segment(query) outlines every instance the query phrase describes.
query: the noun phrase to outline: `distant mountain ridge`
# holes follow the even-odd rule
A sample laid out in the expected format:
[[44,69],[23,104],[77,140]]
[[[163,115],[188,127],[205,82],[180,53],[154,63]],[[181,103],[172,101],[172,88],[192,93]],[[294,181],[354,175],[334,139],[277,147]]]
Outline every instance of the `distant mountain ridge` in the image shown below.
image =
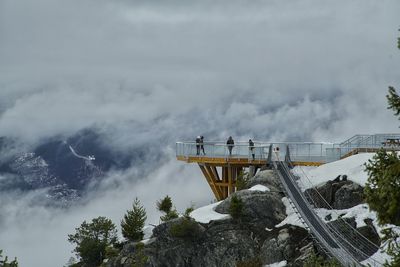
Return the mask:
[[[71,201],[78,199],[84,194],[88,185],[102,180],[105,176],[107,172],[113,169],[118,170],[124,170],[130,167],[134,161],[143,162],[144,149],[140,148],[133,150],[129,153],[120,153],[118,154],[102,142],[102,137],[94,129],[85,129],[64,140],[58,137],[51,138],[42,142],[31,151],[22,151],[0,162],[0,175],[4,177],[0,181],[0,192],[13,190],[26,191],[41,189],[46,189],[47,193],[45,197],[62,205],[66,205]],[[0,140],[0,153],[5,154],[13,145],[13,140],[3,136]]]

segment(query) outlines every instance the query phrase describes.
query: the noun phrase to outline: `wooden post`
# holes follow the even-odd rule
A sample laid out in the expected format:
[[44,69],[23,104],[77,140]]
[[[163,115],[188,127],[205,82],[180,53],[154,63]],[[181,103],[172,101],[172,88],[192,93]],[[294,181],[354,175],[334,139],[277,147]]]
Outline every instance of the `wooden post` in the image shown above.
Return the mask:
[[227,168],[228,168],[228,196],[232,194],[233,185],[232,172],[233,171],[231,166],[229,164]]
[[212,174],[212,171],[207,168],[208,167],[200,164],[199,165],[199,166],[202,172],[210,186],[217,200],[221,200],[224,199],[224,196],[221,191],[219,187],[216,186],[214,178]]

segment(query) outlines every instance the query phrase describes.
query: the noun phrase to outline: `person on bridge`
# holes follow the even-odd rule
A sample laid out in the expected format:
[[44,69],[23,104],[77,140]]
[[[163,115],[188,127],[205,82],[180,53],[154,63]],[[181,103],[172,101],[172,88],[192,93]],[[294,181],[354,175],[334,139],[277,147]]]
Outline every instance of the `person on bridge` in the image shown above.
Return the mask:
[[198,135],[195,141],[196,141],[196,155],[200,155],[200,147],[201,137],[199,136]]
[[234,146],[234,141],[232,137],[233,136],[229,136],[228,140],[227,141],[227,145],[229,152],[230,157],[232,154],[232,150]]
[[273,151],[274,151],[276,158],[276,160],[280,161],[280,159],[279,154],[280,150],[278,146],[276,147],[275,147]]
[[200,148],[203,153],[203,155],[206,155],[204,147],[204,136],[201,136],[200,139]]
[[250,138],[249,141],[249,149],[252,156],[252,159],[255,160],[254,143]]

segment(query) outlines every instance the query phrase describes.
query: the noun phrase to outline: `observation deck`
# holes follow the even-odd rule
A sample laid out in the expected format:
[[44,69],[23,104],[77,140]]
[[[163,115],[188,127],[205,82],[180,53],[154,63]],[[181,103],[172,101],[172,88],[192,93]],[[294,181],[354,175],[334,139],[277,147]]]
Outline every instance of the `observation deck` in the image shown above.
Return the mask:
[[236,182],[245,168],[249,168],[251,173],[255,173],[257,169],[263,166],[272,166],[273,162],[278,161],[289,161],[295,166],[317,166],[344,158],[355,154],[369,152],[375,152],[382,148],[388,150],[400,151],[400,134],[376,134],[372,135],[356,135],[341,143],[311,142],[266,142],[254,141],[254,146],[250,147],[248,142],[236,141],[230,152],[225,141],[204,142],[200,144],[192,141],[176,143],[176,154],[177,160],[183,161],[189,163],[197,163],[202,171],[214,194],[218,200],[224,199],[232,193],[236,191]]

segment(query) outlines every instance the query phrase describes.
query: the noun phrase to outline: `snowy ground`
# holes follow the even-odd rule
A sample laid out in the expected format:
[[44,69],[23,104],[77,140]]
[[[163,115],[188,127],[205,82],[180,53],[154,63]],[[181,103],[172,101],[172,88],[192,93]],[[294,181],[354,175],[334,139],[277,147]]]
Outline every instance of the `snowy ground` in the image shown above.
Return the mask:
[[291,205],[289,199],[285,197],[283,198],[282,199],[282,203],[283,202],[286,208],[286,212],[287,216],[283,221],[275,226],[277,228],[281,227],[285,225],[293,225],[305,228],[305,226],[302,222],[298,214],[295,213],[295,211]]
[[247,190],[254,191],[259,191],[264,192],[268,191],[269,193],[270,189],[269,188],[263,185],[256,185]]
[[[293,172],[300,178],[298,182],[299,186],[304,190],[316,186],[320,185],[341,175],[347,175],[348,180],[350,180],[359,184],[364,187],[368,179],[364,164],[373,157],[374,153],[363,153],[317,167],[303,167],[299,166],[294,168]],[[365,219],[371,219],[379,234],[383,228],[391,227],[391,225],[379,226],[376,213],[370,210],[368,204],[361,204],[346,210],[338,210],[316,209],[317,214],[325,221],[326,216],[330,214],[332,217],[331,221],[335,220],[339,217],[346,218],[354,217],[356,219],[357,227],[365,226]],[[281,224],[277,225],[277,227],[283,225],[283,222],[301,226],[298,219],[296,220],[297,216],[292,209],[288,200],[285,197],[283,200],[287,209],[286,211],[288,216]],[[384,252],[385,248],[384,246],[383,248],[373,255],[372,258],[380,262],[385,262],[385,260],[390,260],[390,257]],[[363,264],[373,263],[369,258]],[[400,227],[396,228],[400,231]]]
[[203,223],[208,223],[212,220],[218,220],[229,219],[231,215],[226,214],[222,214],[218,213],[214,210],[221,202],[217,202],[212,204],[211,204],[197,209],[190,213],[190,216],[198,222]]
[[293,172],[300,177],[299,184],[303,190],[325,183],[326,181],[335,179],[338,175],[347,175],[348,179],[361,185],[365,186],[367,179],[367,174],[364,170],[365,168],[364,164],[373,157],[374,153],[362,153],[344,159],[329,163],[323,165],[318,167],[306,167],[298,166],[293,169]]
[[280,262],[274,263],[272,264],[266,265],[263,267],[283,267],[287,265],[287,261],[282,261]]

